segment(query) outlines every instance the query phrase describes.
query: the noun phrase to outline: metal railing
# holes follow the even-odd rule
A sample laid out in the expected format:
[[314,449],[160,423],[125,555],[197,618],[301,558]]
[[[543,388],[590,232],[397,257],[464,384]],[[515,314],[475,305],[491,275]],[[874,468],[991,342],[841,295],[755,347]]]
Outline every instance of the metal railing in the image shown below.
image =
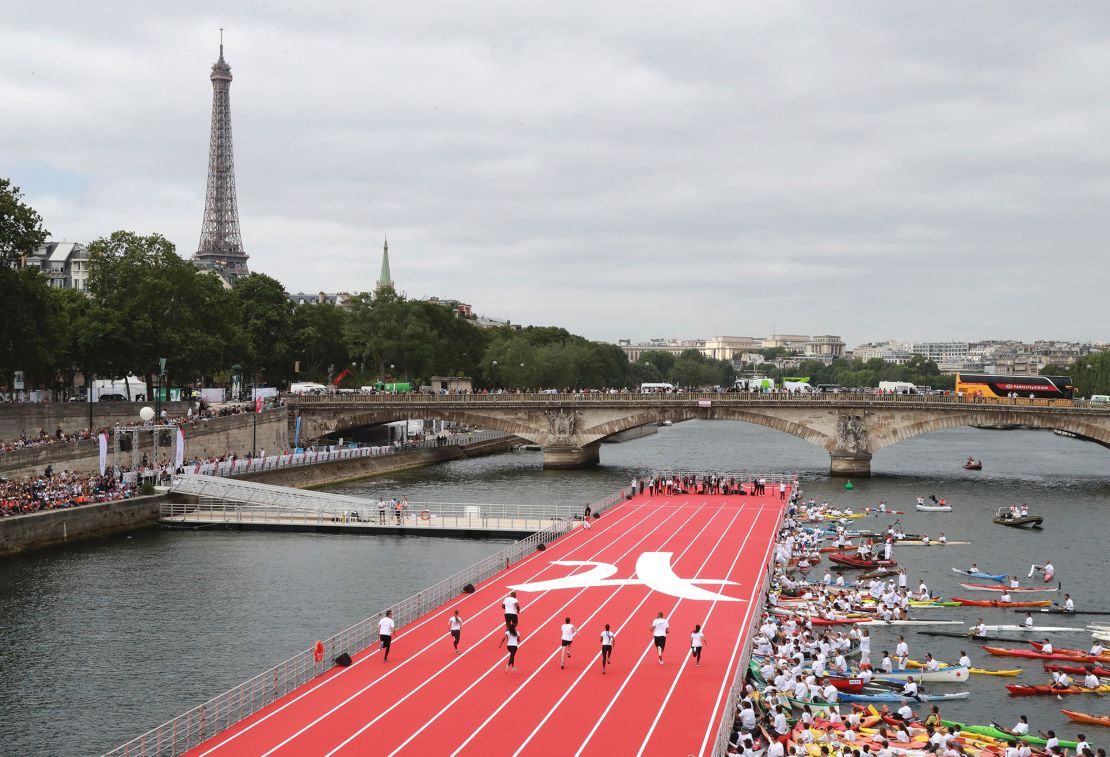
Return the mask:
[[[176,757],[262,709],[332,668],[334,658],[344,651],[353,655],[366,649],[378,640],[378,621],[385,614],[384,610],[323,641],[324,651],[321,661],[316,662],[312,649],[302,652],[191,710],[106,753],[104,757]],[[566,518],[513,544],[436,584],[386,609],[392,610],[396,627],[400,628],[458,596],[467,584],[479,584],[535,551],[538,545],[550,543],[572,529],[572,520]],[[623,493],[619,492],[591,505],[593,512],[601,513],[623,500]]]
[[187,472],[201,475],[231,477],[264,471],[312,465],[359,458],[403,454],[446,446],[460,446],[512,436],[501,431],[485,430],[463,434],[455,434],[440,441],[433,439],[425,439],[419,442],[410,442],[400,446],[388,445],[319,451],[309,451],[253,458],[249,460],[245,458],[215,463],[196,463],[185,466]]
[[441,395],[429,394],[309,395],[287,397],[289,408],[321,406],[401,406],[422,407],[445,406],[618,406],[667,407],[691,405],[707,407],[698,403],[710,402],[708,406],[813,405],[877,407],[894,405],[945,406],[957,405],[985,409],[1009,409],[1013,408],[1061,411],[1081,410],[1100,415],[1110,415],[1110,403],[1078,399],[985,398],[956,395],[930,395],[798,392],[688,392],[654,393],[628,392],[608,393],[600,392],[469,394]]
[[[766,604],[774,563],[774,550],[772,549],[764,566],[762,584],[758,598],[751,610],[751,617],[746,634],[742,643],[742,651],[735,675],[725,702],[719,733],[712,754],[715,755],[728,755],[728,741],[737,713],[737,706],[743,696],[746,677],[751,657],[751,642]],[[773,538],[777,541],[785,515],[783,509],[776,525]]]

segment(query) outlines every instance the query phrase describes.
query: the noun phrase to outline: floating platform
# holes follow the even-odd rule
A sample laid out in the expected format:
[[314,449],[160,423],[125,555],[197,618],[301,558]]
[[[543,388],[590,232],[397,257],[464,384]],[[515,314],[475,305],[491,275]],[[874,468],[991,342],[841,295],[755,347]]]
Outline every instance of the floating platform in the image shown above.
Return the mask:
[[[713,755],[734,682],[745,657],[745,640],[759,616],[768,565],[785,504],[775,493],[767,496],[641,495],[612,507],[588,529],[578,527],[436,609],[397,629],[387,663],[378,645],[352,654],[353,665],[333,668],[198,746],[189,755],[480,755]],[[514,670],[506,670],[506,649],[497,647],[506,630],[501,601],[514,589],[519,596],[521,642]],[[662,664],[657,658],[651,624],[661,611],[670,625]],[[566,617],[577,629],[571,657],[560,667],[560,627]],[[616,634],[612,659],[604,675],[600,666],[600,634],[606,623]],[[696,623],[702,625],[706,641],[700,667],[690,657],[690,635]],[[448,617],[457,609],[464,621],[457,655],[448,632]]]

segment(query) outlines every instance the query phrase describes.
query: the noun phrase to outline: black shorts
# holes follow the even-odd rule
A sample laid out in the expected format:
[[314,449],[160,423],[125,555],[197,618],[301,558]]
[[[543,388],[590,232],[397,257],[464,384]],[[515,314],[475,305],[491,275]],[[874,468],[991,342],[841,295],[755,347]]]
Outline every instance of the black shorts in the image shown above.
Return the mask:
[[504,618],[507,625],[514,625],[517,623],[518,617],[516,613],[505,613]]
[[565,639],[561,640],[561,646],[564,647],[568,647],[572,644],[572,640],[568,640]]
[[450,633],[453,638],[457,641],[460,639],[461,633],[461,629],[459,630],[451,630]]
[[612,649],[612,645],[602,645],[601,650],[602,648],[602,652],[607,653],[611,653]]
[[383,646],[388,647],[390,643],[391,639],[391,635],[379,635],[379,640]]
[[654,639],[655,646],[661,650],[665,649],[665,645],[667,637],[665,636],[655,636]]

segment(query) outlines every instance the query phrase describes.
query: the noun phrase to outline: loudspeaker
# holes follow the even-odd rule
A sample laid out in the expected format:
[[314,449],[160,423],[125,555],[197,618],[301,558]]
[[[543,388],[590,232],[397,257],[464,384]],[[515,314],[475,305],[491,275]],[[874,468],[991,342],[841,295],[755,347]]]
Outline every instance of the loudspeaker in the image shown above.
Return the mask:
[[352,663],[352,658],[348,653],[344,652],[337,656],[334,661],[336,665],[344,667],[349,667]]
[[473,594],[476,590],[473,584],[469,583],[463,587],[463,592],[469,594]]
[[538,543],[540,544],[537,544],[536,549],[538,551],[545,551],[546,549],[546,545],[542,543]]

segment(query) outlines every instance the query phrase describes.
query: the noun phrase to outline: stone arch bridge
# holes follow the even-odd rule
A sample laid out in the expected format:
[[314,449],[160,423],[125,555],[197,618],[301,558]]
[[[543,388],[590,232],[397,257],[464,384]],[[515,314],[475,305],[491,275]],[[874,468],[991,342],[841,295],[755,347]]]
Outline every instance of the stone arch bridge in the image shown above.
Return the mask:
[[301,417],[303,438],[310,439],[404,419],[439,419],[504,431],[543,447],[545,468],[572,468],[599,462],[599,441],[627,429],[668,420],[674,422],[696,418],[753,423],[791,434],[823,448],[830,454],[832,475],[869,476],[873,452],[918,435],[948,428],[972,425],[1009,425],[1064,430],[1110,447],[1110,408],[1079,401],[1022,399],[993,400],[946,396],[821,394],[804,395],[725,393],[642,394],[569,393],[559,394],[444,395],[429,394],[300,396],[288,398],[292,422]]

